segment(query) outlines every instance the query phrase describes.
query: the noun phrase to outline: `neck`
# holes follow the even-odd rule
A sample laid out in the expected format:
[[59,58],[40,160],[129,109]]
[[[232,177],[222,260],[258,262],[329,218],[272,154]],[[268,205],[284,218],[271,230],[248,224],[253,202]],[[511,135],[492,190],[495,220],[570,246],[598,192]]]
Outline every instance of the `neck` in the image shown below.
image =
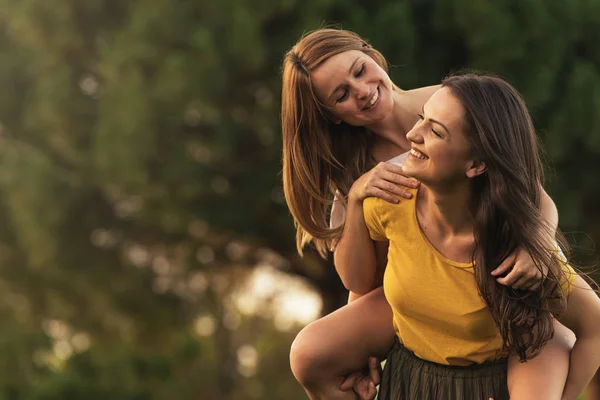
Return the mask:
[[471,196],[471,190],[468,180],[463,183],[455,183],[446,187],[440,188],[422,185],[420,191],[419,197],[422,197],[423,215],[426,215],[429,222],[435,225],[437,229],[445,235],[452,235],[471,234],[473,231],[473,216],[470,208]]
[[393,94],[394,106],[392,112],[386,118],[365,127],[382,139],[390,142],[398,147],[404,152],[409,151],[411,147],[406,135],[415,123],[419,111],[414,109],[414,106],[417,102],[412,99],[410,92],[405,92],[395,87]]

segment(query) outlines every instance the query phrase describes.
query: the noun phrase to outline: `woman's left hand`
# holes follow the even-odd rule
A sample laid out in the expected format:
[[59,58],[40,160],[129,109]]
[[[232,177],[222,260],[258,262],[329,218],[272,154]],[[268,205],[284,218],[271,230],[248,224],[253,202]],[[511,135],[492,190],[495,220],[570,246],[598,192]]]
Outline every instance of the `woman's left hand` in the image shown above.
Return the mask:
[[519,248],[505,259],[500,266],[491,272],[492,275],[497,277],[498,282],[506,286],[510,286],[514,289],[531,290],[536,290],[540,285],[548,272],[546,266],[542,272],[537,268],[528,252],[521,248]]

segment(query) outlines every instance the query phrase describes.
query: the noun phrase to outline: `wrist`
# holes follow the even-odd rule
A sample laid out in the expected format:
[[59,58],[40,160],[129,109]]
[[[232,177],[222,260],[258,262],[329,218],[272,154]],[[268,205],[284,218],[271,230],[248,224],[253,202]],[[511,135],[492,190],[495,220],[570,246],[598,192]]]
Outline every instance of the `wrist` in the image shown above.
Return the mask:
[[361,204],[365,197],[364,196],[361,190],[359,190],[360,186],[356,180],[351,187],[348,193],[348,202],[350,203]]
[[349,192],[348,199],[348,203],[357,204],[361,205],[364,199],[364,198],[360,196],[356,193],[357,192],[352,190]]

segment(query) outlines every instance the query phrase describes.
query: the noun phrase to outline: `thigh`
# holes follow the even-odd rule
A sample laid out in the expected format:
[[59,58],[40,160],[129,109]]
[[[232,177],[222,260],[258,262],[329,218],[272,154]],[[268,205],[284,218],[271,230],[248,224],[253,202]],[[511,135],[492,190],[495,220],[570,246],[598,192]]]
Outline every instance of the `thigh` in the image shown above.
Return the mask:
[[590,382],[586,390],[586,396],[588,396],[584,398],[591,400],[600,400],[600,368],[596,373],[594,377]]
[[383,293],[383,289],[380,287],[326,316],[310,324],[301,331],[294,342],[292,350],[310,355],[313,366],[341,375],[352,372],[364,367],[369,356],[384,358],[393,345],[395,335],[392,322],[392,311]]
[[547,400],[554,399],[561,399],[569,368],[570,351],[575,341],[575,335],[562,324],[555,320],[554,324],[555,332],[554,336],[535,358],[524,363],[519,362],[518,357],[509,357],[508,372],[508,384],[510,395],[512,400],[528,399],[526,400],[541,399]]

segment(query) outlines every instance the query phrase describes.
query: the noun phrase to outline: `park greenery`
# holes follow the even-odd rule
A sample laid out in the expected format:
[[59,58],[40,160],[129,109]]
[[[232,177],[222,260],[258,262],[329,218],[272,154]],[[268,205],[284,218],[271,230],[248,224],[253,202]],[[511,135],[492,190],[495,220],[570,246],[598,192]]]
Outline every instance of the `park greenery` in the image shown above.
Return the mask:
[[207,400],[306,399],[288,368],[290,342],[303,324],[344,304],[346,294],[331,263],[310,250],[302,258],[296,254],[293,222],[283,199],[281,176],[280,92],[282,56],[304,32],[323,26],[341,27],[359,32],[389,59],[393,81],[405,89],[438,83],[446,74],[466,67],[496,72],[516,86],[527,100],[546,154],[547,188],[559,208],[560,226],[575,246],[573,258],[583,266],[593,265],[598,255],[592,243],[600,243],[600,101],[600,0],[513,0],[497,1],[475,0],[218,0],[0,0],[0,372],[0,399],[51,400],[92,399],[136,400],[199,399]]

